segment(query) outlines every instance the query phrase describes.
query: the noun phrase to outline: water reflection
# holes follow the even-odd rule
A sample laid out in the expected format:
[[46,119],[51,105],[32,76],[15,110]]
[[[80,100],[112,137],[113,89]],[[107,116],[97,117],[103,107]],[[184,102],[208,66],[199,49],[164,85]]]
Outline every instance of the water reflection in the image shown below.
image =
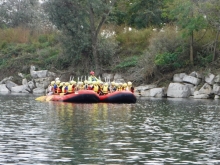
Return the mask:
[[0,107],[0,164],[133,164],[216,164],[220,163],[220,122],[219,115],[220,107],[219,100],[202,100],[180,99],[139,99],[136,104],[78,104],[58,102],[36,102],[33,95],[0,95],[1,102]]

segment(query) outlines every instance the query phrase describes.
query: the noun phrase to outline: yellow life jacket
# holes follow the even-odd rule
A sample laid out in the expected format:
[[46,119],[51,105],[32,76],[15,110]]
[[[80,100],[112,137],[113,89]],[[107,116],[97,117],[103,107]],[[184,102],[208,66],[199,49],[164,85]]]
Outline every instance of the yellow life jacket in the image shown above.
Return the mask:
[[96,92],[98,92],[99,88],[99,86],[98,85],[94,85],[94,89],[92,89]]
[[63,86],[62,89],[62,93],[65,93],[65,90],[66,86]]
[[118,87],[118,91],[122,91],[122,87]]
[[82,86],[81,84],[79,87],[79,90],[83,90],[84,88],[83,84]]
[[105,94],[109,93],[108,92],[108,86],[103,86],[102,92]]
[[72,90],[72,86],[74,86],[70,84],[69,86],[68,84],[68,92],[70,93],[74,92]]

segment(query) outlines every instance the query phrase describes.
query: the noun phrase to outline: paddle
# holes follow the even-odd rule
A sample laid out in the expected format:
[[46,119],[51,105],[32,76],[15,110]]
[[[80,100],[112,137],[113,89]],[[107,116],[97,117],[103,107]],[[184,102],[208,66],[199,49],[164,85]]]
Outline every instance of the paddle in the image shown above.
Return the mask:
[[69,93],[60,93],[60,96],[67,95]]
[[41,96],[36,98],[35,100],[38,101],[51,101],[53,97],[53,95],[48,95],[50,96]]
[[49,95],[51,96],[47,96],[45,101],[51,101],[53,99],[53,95]]
[[41,96],[39,97],[38,97],[34,100],[39,101],[45,101],[47,96]]

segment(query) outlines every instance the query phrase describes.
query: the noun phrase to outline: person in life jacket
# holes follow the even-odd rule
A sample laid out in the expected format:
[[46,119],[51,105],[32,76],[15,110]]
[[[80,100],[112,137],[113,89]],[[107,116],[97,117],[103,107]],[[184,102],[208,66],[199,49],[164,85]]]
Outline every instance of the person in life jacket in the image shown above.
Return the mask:
[[104,84],[101,90],[100,95],[105,95],[109,93],[110,91],[108,84],[109,83],[104,83]]
[[100,79],[96,78],[94,74],[95,74],[94,71],[91,71],[90,73],[90,77],[89,75],[88,81],[98,81]]
[[88,87],[87,85],[87,90],[93,90],[93,85],[91,81],[87,81]]
[[132,92],[133,94],[134,92],[134,87],[132,86],[132,82],[129,81],[127,84],[128,86],[128,90]]
[[103,82],[99,80],[98,82],[97,80],[97,83],[99,87],[98,95],[99,94],[103,93],[102,92],[103,87],[104,83]]
[[51,82],[48,87],[47,90],[47,95],[52,95],[54,92],[54,87],[55,81],[51,81]]
[[97,81],[93,81],[92,84],[93,82],[93,91],[97,93],[99,92],[100,88]]
[[111,83],[110,92],[115,92],[117,89],[115,84],[116,84],[113,80]]
[[128,91],[127,84],[128,83],[123,83],[122,86],[122,90],[124,91]]
[[56,94],[57,94],[59,90],[60,80],[59,80],[55,81],[55,83],[53,89],[53,93]]
[[122,91],[122,83],[118,83],[118,86],[117,91]]
[[70,81],[69,85],[68,86],[68,93],[74,93],[75,92],[75,88],[76,82],[74,81]]
[[88,88],[88,81],[86,79],[84,82],[84,89],[87,90]]
[[67,82],[66,81],[62,87],[62,93],[68,94],[66,93],[68,93],[68,89],[69,83]]
[[57,93],[62,93],[62,89],[65,84],[65,82],[60,82],[60,84],[59,84],[57,89]]
[[82,81],[79,81],[77,84],[77,90],[83,90],[84,89],[84,85]]

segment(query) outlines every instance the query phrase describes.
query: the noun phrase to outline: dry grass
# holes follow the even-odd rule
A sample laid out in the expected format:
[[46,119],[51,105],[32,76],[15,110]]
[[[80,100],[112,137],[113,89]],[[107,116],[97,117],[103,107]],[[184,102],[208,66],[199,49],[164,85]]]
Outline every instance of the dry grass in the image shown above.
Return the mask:
[[0,29],[0,36],[1,40],[6,42],[9,43],[27,43],[29,41],[30,35],[30,31],[31,30],[20,27],[18,27],[16,28]]

